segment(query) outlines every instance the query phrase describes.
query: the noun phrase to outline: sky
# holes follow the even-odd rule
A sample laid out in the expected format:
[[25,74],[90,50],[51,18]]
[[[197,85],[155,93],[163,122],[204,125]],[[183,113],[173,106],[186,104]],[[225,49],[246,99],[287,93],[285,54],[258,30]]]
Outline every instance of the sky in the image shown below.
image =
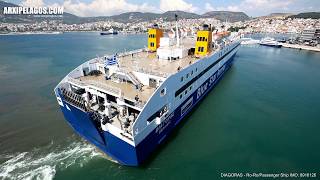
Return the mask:
[[64,6],[64,11],[80,16],[104,16],[115,15],[126,12],[134,12],[132,11],[162,13],[171,10],[179,10],[201,14],[210,11],[241,11],[252,17],[267,15],[271,13],[279,12],[294,13],[315,11],[320,12],[320,0],[4,0],[25,6]]

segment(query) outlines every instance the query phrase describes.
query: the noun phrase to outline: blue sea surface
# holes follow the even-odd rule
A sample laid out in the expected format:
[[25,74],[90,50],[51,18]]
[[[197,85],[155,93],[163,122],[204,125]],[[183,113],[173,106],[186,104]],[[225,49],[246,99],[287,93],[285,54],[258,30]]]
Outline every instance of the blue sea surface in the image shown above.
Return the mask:
[[234,65],[225,75],[218,85],[192,112],[170,137],[151,157],[142,167],[125,167],[114,162],[76,135],[66,123],[53,93],[54,88],[64,76],[77,66],[91,58],[146,47],[147,39],[146,34],[132,35],[100,36],[97,31],[87,33],[67,33],[55,35],[22,35],[0,36],[0,179],[158,179],[207,179],[220,178],[222,173],[243,172],[269,173],[312,172],[319,173],[320,161],[320,128],[320,53],[294,49],[263,47],[258,45],[242,46],[235,57]]

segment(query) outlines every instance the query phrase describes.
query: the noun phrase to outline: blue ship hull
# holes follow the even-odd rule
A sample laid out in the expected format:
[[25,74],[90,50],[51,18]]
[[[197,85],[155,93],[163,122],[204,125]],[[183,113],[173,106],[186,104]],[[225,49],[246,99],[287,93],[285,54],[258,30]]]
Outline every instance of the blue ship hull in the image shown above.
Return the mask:
[[100,32],[100,35],[117,35],[119,33],[117,32]]
[[279,44],[278,45],[274,44],[266,44],[260,43],[260,45],[265,46],[271,47],[280,48],[283,46]]
[[[91,117],[91,114],[84,112],[65,101],[60,91],[58,93],[62,99],[64,106],[60,107],[67,121],[78,134],[96,146],[113,159],[124,165],[133,166],[137,166],[144,162],[156,148],[160,144],[166,139],[168,138],[170,133],[199,102],[213,89],[226,72],[232,65],[234,54],[226,63],[203,83],[199,88],[202,88],[201,94],[198,93],[198,89],[192,94],[177,108],[170,114],[166,120],[165,120],[155,129],[135,147],[106,131],[99,130],[98,126]],[[188,101],[192,100],[192,105],[182,114],[181,110],[182,106]],[[203,89],[204,85],[206,89]]]

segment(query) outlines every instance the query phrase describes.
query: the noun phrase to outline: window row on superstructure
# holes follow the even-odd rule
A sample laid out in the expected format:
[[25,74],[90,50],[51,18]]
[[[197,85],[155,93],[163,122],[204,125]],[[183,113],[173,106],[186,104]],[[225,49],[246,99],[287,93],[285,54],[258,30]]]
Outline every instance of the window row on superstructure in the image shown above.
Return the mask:
[[202,41],[207,42],[209,40],[207,38],[203,37],[197,37],[197,41]]
[[[192,76],[194,75],[194,70],[191,70],[191,72],[189,72],[184,76],[181,77],[180,80],[181,83],[182,81],[183,83],[184,79],[185,76],[185,79],[187,79]],[[197,70],[199,69],[195,68],[195,72],[199,71]]]
[[149,34],[148,37],[151,38],[155,38],[157,36],[154,34]]
[[[180,99],[182,99],[183,95],[182,93],[187,94],[186,90],[196,81],[212,68],[218,63],[225,57],[229,54],[238,46],[240,46],[238,45],[234,47],[232,48],[234,49],[232,49],[227,53],[220,57],[219,55],[220,58],[210,65],[204,70],[197,75],[175,92],[175,97],[179,96]],[[181,82],[183,82],[183,77],[181,77]],[[190,91],[192,89],[191,87]]]

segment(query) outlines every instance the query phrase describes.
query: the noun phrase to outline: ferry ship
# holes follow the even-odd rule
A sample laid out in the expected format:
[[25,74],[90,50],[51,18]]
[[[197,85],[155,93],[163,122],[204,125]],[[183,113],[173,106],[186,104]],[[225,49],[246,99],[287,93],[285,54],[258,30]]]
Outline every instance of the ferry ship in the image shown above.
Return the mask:
[[116,35],[119,33],[113,29],[109,29],[108,31],[104,31],[100,32],[100,35]]
[[257,44],[261,41],[250,38],[242,38],[241,44],[244,45],[252,45]]
[[69,73],[54,89],[55,95],[66,120],[77,133],[120,164],[131,166],[137,166],[144,162],[156,148],[168,138],[170,134],[186,116],[215,86],[232,64],[233,58],[240,46],[240,36],[232,33],[225,37],[218,39],[213,39],[213,27],[206,25],[192,36],[180,32],[177,21],[175,30],[168,38],[162,29],[155,25],[148,29],[148,44],[147,48],[117,54],[94,58],[82,64]]
[[274,38],[267,37],[262,39],[260,39],[262,40],[258,43],[263,46],[268,46],[272,47],[281,48],[282,46],[282,44],[281,44],[274,39]]

